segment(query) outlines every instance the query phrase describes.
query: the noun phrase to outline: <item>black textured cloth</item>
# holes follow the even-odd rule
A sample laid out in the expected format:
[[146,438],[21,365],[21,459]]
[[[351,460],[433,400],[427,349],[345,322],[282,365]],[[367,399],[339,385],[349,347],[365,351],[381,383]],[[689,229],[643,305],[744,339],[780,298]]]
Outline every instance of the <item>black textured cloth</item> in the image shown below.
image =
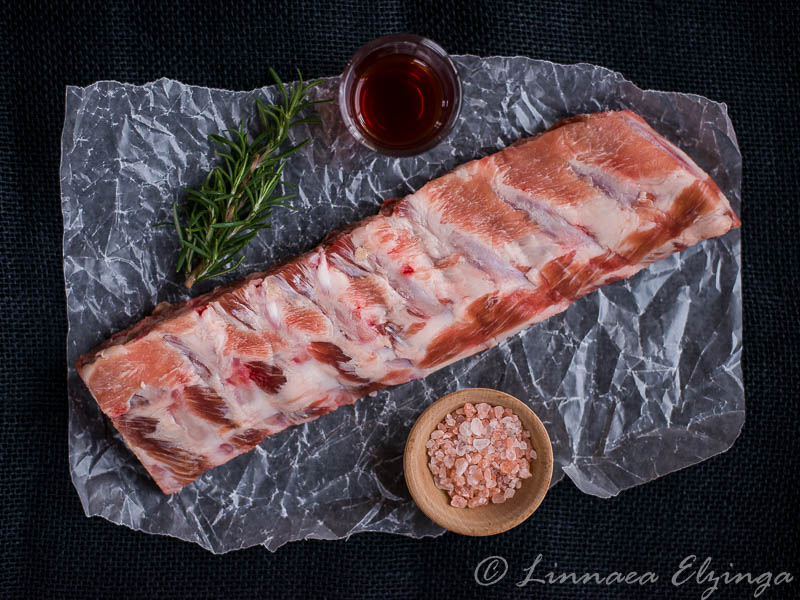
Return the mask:
[[[798,222],[800,218],[798,79],[800,10],[796,3],[706,2],[501,2],[481,3],[380,1],[311,4],[284,2],[104,2],[91,5],[63,2],[3,2],[0,41],[0,251],[0,351],[2,355],[0,421],[0,598],[77,598],[430,597],[436,594],[465,597],[697,598],[711,583],[673,586],[670,579],[685,556],[711,557],[715,571],[790,572],[799,579],[797,501],[800,329]],[[384,534],[362,534],[345,541],[307,541],[288,544],[273,555],[259,547],[215,557],[193,544],[126,530],[99,518],[86,519],[70,482],[67,459],[66,323],[61,250],[62,223],[59,190],[59,148],[66,84],[85,85],[106,78],[141,84],[165,76],[193,84],[245,90],[266,84],[269,65],[290,81],[296,66],[309,78],[339,73],[356,47],[378,35],[401,30],[432,37],[453,53],[524,55],[566,63],[590,62],[618,70],[642,87],[698,93],[728,104],[744,157],[743,210],[744,367],[748,415],[742,436],[728,453],[605,501],[582,494],[567,481],[555,487],[532,519],[508,533],[490,538],[443,537],[418,541]],[[660,580],[652,585],[515,584],[539,553],[543,559],[536,572],[656,572]],[[479,561],[495,554],[507,559],[509,572],[500,583],[482,588],[473,577]],[[752,598],[755,585],[721,585],[711,598]],[[767,589],[761,598],[800,598],[800,580]]]

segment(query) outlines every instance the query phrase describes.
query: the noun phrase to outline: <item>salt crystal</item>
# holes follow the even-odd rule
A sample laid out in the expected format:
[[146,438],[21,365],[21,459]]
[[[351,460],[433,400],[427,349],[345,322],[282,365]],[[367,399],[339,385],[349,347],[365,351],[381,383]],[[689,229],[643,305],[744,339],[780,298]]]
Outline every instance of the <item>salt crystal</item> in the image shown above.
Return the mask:
[[434,445],[434,441],[432,440],[428,440],[426,443],[426,448],[430,448]]
[[504,495],[506,499],[509,499],[513,497],[515,493],[515,489],[513,488],[509,488],[505,490]]
[[500,504],[505,502],[506,498],[505,497],[502,493],[498,492],[491,497],[492,502],[496,504]]
[[470,426],[471,430],[474,435],[483,435],[484,431],[484,427],[483,424],[479,418],[476,417],[471,420]]
[[439,429],[437,429],[432,432],[430,437],[433,440],[441,438],[444,436],[444,432]]
[[474,465],[479,464],[481,460],[481,455],[476,452],[474,452],[469,455],[469,462]]
[[455,460],[454,460],[453,456],[449,455],[446,455],[444,459],[444,464],[447,469],[452,468],[454,465]]
[[462,475],[466,470],[468,466],[468,461],[463,458],[459,458],[455,460],[455,466],[457,475]]
[[491,407],[486,403],[480,403],[476,405],[476,410],[480,418],[483,419],[487,418],[489,415]]
[[499,419],[503,416],[504,412],[503,407],[501,406],[495,406],[493,410],[494,414],[497,419]]
[[464,408],[464,415],[469,418],[472,418],[475,414],[476,411],[474,405],[470,403],[466,403],[463,408]]
[[489,440],[484,438],[478,438],[473,441],[473,447],[479,451],[487,448],[490,444]]
[[460,424],[459,429],[459,433],[463,438],[467,438],[471,437],[472,431],[469,423],[465,421]]
[[532,459],[536,459],[537,458],[537,454],[535,450],[531,449],[530,454]]
[[455,420],[452,415],[453,414],[448,413],[445,418],[445,422],[448,426],[452,426],[451,427],[455,425]]
[[463,508],[467,506],[467,501],[464,497],[459,495],[455,495],[451,500],[451,506],[458,508]]

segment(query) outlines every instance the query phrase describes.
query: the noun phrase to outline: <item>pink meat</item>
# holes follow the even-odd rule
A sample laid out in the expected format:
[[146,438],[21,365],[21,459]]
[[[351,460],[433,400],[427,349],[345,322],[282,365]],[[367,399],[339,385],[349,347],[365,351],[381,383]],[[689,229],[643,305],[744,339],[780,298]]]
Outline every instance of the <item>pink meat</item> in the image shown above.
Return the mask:
[[287,263],[220,288],[181,305],[159,306],[152,316],[118,334],[77,361],[78,371],[100,406],[164,492],[175,493],[208,470],[252,448],[266,436],[317,417],[378,389],[418,378],[493,345],[524,328],[561,311],[578,298],[611,281],[630,276],[651,263],[702,240],[721,235],[741,224],[717,186],[692,160],[629,111],[579,115],[484,159],[467,163],[403,199],[388,201],[378,214],[329,237],[321,246]]

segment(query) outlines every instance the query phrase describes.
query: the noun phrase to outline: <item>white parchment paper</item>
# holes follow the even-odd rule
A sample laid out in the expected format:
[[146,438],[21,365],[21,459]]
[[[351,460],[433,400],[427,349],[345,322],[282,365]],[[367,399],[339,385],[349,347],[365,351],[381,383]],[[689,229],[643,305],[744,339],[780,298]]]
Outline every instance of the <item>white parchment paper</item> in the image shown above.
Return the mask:
[[[174,496],[163,496],[104,416],[71,366],[76,358],[117,331],[147,315],[159,301],[178,301],[189,297],[174,270],[179,248],[173,229],[152,227],[167,218],[183,186],[196,186],[215,162],[207,135],[254,120],[253,94],[274,100],[275,88],[236,92],[204,88],[163,79],[141,86],[106,81],[67,89],[61,170],[65,274],[69,327],[69,456],[72,478],[86,512],[138,530],[178,537],[218,553],[260,544],[272,550],[289,541],[310,538],[336,539],[366,530],[422,537],[443,532],[415,507],[403,482],[402,455],[405,439],[416,417],[436,398],[460,388],[478,386],[501,389],[527,402],[541,417],[551,436],[556,463],[553,484],[565,475],[585,493],[606,497],[723,452],[733,444],[744,422],[744,397],[740,362],[742,339],[739,231],[700,244],[584,298],[562,313],[489,350],[421,380],[390,389],[309,423],[272,436],[253,451],[215,469]],[[455,131],[443,144],[417,158],[383,158],[357,145],[347,134],[334,103],[321,106],[322,123],[291,133],[295,141],[311,136],[312,143],[290,159],[285,179],[300,185],[295,212],[277,211],[273,226],[249,247],[246,261],[232,279],[314,247],[328,231],[374,213],[383,199],[405,195],[461,163],[491,153],[573,114],[625,108],[634,110],[709,172],[740,214],[741,157],[725,105],[694,95],[641,90],[612,70],[584,64],[566,66],[525,58],[456,56],[464,87],[463,111]],[[318,97],[335,97],[338,78],[329,78],[315,91]]]

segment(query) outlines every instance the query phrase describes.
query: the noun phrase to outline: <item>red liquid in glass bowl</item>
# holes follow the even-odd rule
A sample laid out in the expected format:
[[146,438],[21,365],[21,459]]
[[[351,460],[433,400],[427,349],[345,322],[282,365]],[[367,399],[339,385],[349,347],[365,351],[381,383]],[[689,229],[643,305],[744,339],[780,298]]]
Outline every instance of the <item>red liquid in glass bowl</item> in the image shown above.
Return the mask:
[[370,148],[384,154],[395,156],[407,156],[420,153],[436,145],[449,134],[458,116],[461,103],[461,86],[455,66],[441,47],[425,38],[403,34],[380,37],[363,47],[356,53],[345,71],[340,84],[339,99],[342,116],[349,130],[358,141]]

